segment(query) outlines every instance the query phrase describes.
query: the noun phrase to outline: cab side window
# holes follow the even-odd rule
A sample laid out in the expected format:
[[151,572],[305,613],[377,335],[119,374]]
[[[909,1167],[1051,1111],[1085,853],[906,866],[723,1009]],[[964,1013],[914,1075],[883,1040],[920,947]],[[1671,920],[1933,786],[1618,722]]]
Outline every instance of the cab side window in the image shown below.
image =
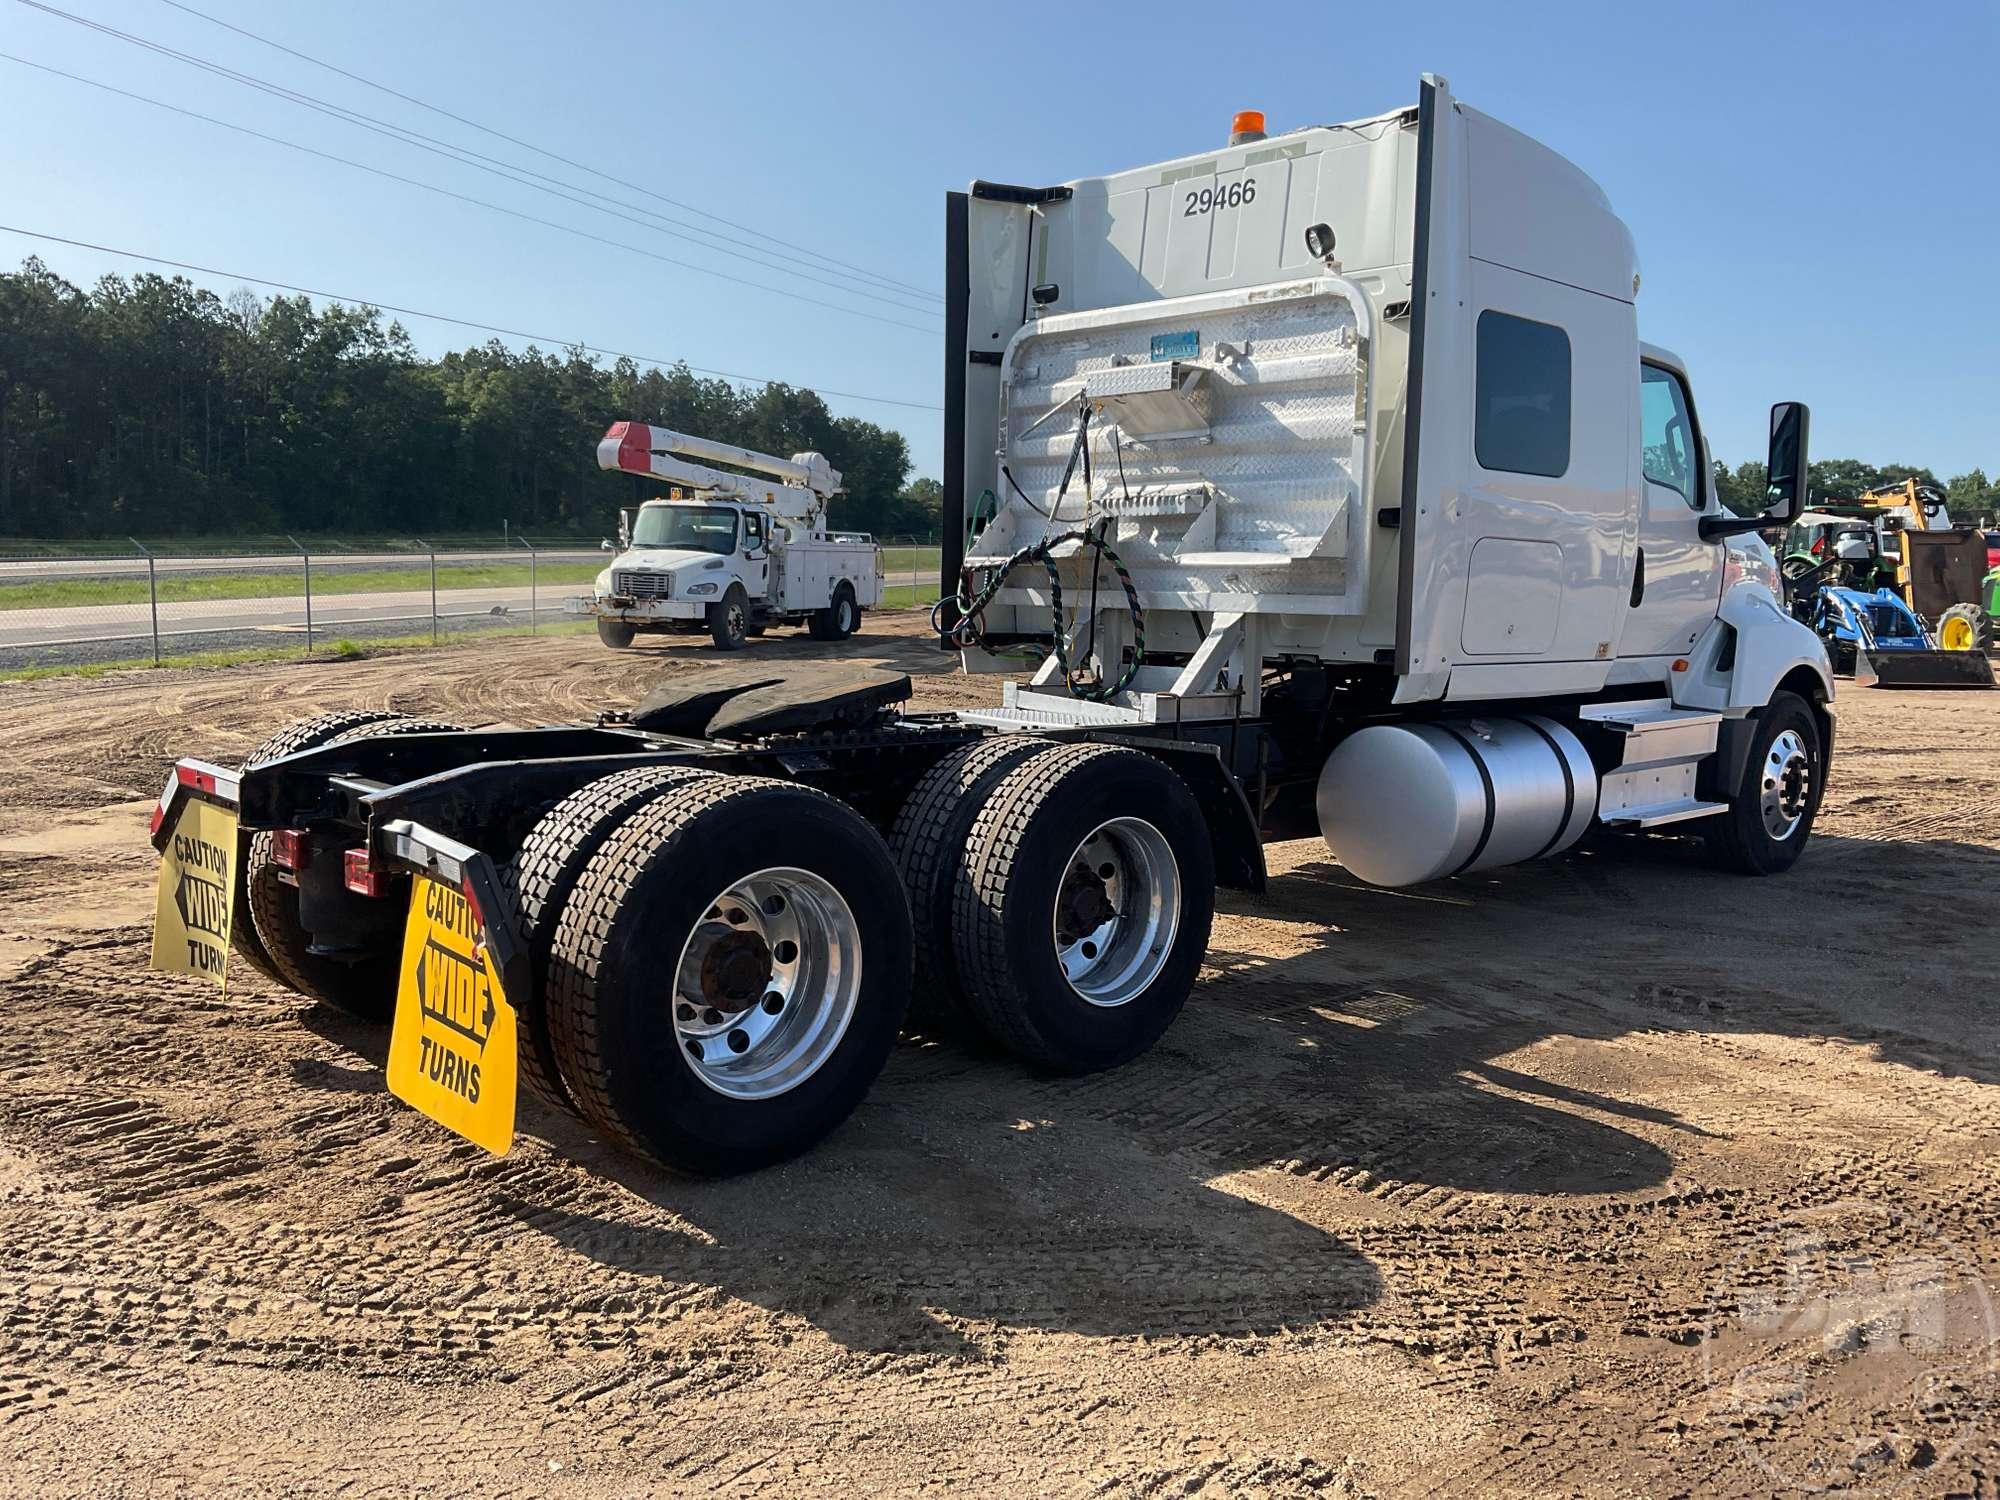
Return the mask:
[[1476,336],[1475,408],[1475,458],[1482,469],[1560,478],[1569,470],[1572,405],[1571,343],[1564,328],[1488,309],[1479,315]]
[[761,551],[766,545],[765,518],[760,514],[750,514],[745,516],[745,551]]
[[1676,373],[1656,365],[1641,365],[1641,408],[1643,467],[1645,480],[1677,491],[1691,508],[1699,509],[1702,503],[1697,473],[1696,445],[1690,404],[1683,383]]

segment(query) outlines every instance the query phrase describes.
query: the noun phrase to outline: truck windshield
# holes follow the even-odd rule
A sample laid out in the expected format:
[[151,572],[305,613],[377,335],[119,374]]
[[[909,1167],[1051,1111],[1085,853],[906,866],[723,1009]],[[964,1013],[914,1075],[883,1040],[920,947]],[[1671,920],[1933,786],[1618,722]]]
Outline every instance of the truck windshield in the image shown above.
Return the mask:
[[632,535],[632,546],[694,549],[727,555],[735,550],[737,527],[737,511],[722,507],[676,505],[644,506],[638,514]]

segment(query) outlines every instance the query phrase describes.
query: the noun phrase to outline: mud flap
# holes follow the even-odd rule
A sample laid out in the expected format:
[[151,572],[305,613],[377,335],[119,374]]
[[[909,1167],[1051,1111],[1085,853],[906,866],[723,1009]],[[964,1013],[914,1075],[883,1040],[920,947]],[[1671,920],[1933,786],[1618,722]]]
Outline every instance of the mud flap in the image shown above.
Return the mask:
[[386,1077],[391,1094],[495,1156],[507,1154],[516,1124],[518,1032],[513,996],[524,994],[533,977],[518,920],[491,857],[418,824],[401,820],[381,827],[375,846],[389,855],[383,863],[413,875]]
[[1990,661],[1984,652],[1927,650],[1863,650],[1857,650],[1854,679],[1858,687],[1914,688],[1931,687],[1993,689],[1996,685]]

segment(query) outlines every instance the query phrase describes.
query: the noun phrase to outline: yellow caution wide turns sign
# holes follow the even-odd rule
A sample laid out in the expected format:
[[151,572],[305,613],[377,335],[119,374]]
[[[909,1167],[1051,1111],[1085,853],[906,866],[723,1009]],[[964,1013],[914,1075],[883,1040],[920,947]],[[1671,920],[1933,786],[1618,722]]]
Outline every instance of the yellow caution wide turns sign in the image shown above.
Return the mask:
[[235,902],[238,824],[235,812],[192,797],[184,803],[163,854],[159,873],[151,963],[153,969],[210,977],[221,987],[225,980]]
[[419,875],[412,883],[387,1074],[389,1091],[434,1120],[497,1155],[510,1149],[515,1124],[517,1055],[515,1014],[467,900],[452,887]]

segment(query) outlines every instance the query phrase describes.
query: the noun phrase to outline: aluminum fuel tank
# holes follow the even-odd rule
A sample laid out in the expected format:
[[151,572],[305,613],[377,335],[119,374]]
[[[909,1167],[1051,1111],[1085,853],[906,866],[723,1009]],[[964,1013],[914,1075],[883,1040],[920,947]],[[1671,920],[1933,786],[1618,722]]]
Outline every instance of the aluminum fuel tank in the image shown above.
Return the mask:
[[1580,740],[1564,726],[1543,716],[1504,717],[1365,727],[1342,741],[1327,759],[1318,781],[1317,808],[1322,835],[1343,866],[1372,885],[1403,886],[1555,854],[1572,845],[1590,824],[1597,804],[1597,774]]

